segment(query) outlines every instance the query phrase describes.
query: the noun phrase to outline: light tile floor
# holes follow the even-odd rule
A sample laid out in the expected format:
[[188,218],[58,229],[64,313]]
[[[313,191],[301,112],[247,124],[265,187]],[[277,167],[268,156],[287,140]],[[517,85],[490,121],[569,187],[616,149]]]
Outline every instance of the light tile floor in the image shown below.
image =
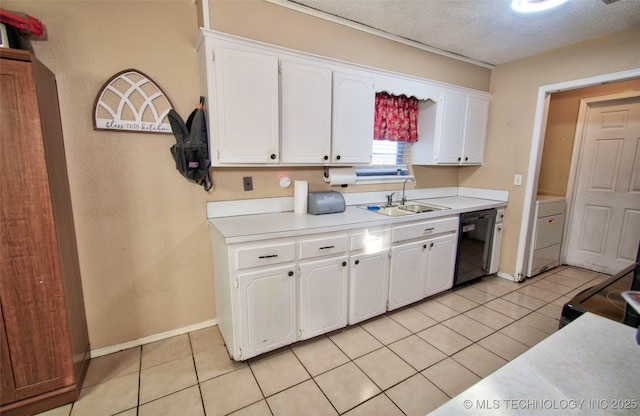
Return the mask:
[[493,276],[486,277],[468,286],[457,288],[402,309],[348,328],[289,346],[244,362],[231,362],[217,327],[208,328],[91,360],[80,398],[77,402],[43,413],[48,416],[119,415],[126,416],[167,415],[206,416],[231,414],[236,416],[265,415],[424,415],[521,354],[557,330],[562,305],[578,292],[607,278],[596,273],[568,267],[559,267],[521,283],[515,283]]

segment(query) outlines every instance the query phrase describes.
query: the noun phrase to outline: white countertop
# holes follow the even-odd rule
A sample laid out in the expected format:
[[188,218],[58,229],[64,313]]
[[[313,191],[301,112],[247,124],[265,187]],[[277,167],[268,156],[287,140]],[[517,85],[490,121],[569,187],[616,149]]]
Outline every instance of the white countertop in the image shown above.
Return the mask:
[[425,220],[485,209],[504,207],[508,204],[503,201],[458,196],[437,198],[419,199],[414,201],[438,205],[450,208],[445,210],[408,215],[400,217],[391,217],[354,206],[347,206],[345,212],[320,215],[302,214],[296,214],[292,211],[262,214],[230,216],[209,219],[209,224],[219,233],[223,236],[227,244],[266,239],[297,236],[317,232],[330,232],[357,228],[390,225],[419,220]]
[[640,415],[640,346],[636,342],[636,329],[590,313],[586,313],[498,370],[455,397],[434,411],[430,415],[585,415]]

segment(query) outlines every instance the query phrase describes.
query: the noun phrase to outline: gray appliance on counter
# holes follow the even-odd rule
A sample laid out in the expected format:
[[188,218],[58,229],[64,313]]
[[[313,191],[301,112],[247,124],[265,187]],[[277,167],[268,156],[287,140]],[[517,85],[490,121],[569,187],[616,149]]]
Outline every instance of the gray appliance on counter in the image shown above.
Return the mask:
[[454,278],[454,286],[459,285],[489,274],[491,262],[491,250],[493,238],[494,227],[496,219],[497,210],[496,208],[462,214],[460,218],[456,264]]
[[338,191],[327,191],[325,192],[310,192],[308,195],[308,213],[315,215],[344,212],[346,207],[344,197]]

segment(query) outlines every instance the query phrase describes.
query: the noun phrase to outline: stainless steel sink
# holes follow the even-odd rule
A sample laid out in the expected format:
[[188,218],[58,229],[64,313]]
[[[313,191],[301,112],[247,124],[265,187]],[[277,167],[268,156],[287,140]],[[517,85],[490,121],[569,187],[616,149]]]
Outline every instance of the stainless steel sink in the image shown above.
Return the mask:
[[420,213],[436,211],[445,210],[451,208],[429,204],[414,202],[410,202],[403,205],[398,206],[398,208],[404,210],[409,211],[415,213]]
[[[368,205],[360,206],[360,208],[370,210],[377,213],[389,216],[398,216],[411,215],[421,213],[445,210],[451,208],[429,204],[421,203],[413,201],[409,201],[403,205],[393,205],[389,207],[374,204],[372,205]],[[379,207],[377,209],[373,207]]]

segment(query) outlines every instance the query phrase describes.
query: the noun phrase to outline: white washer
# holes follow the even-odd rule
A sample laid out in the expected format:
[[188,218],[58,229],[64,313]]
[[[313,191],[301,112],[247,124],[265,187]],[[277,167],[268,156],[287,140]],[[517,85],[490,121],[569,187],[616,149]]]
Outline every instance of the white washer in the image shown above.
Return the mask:
[[528,277],[534,276],[559,265],[564,223],[564,219],[566,207],[566,201],[564,197],[538,195],[535,207],[535,225],[533,230],[529,256],[529,262],[526,275]]

